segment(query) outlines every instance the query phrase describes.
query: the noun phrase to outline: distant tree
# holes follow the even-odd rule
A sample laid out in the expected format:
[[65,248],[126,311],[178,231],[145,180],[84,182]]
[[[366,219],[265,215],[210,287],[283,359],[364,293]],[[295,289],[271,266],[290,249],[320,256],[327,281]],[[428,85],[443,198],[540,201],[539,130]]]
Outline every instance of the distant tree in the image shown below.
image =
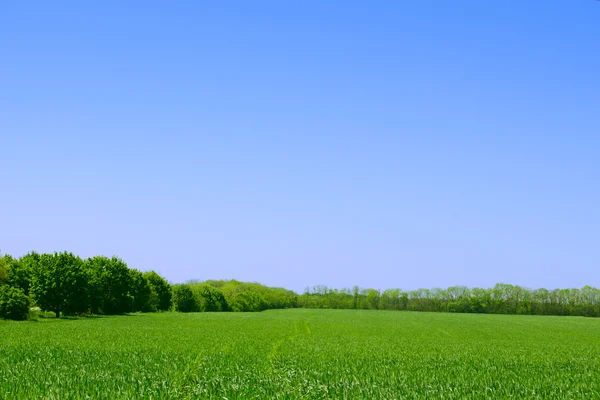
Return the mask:
[[420,287],[419,289],[408,292],[409,304],[411,310],[416,311],[427,311],[427,303],[426,290]]
[[248,312],[253,312],[266,310],[268,306],[266,291],[262,285],[251,283],[243,283],[232,281],[223,287],[223,293],[231,311]]
[[359,308],[360,298],[360,289],[358,286],[354,286],[352,289],[352,294],[353,298],[352,307],[353,309],[357,309]]
[[23,320],[27,319],[29,311],[29,300],[22,290],[18,288],[11,287],[7,285],[0,285],[0,318],[15,320]]
[[39,262],[40,258],[39,254],[35,252],[31,252],[16,260],[11,263],[8,276],[9,276],[9,284],[14,287],[20,288],[27,295],[29,295],[32,276],[32,272]]
[[228,304],[223,293],[222,289],[219,288],[206,283],[196,283],[190,285],[198,305],[199,311],[228,311],[229,309]]
[[96,256],[86,260],[89,276],[88,286],[89,285],[90,304],[92,312],[100,314],[121,314],[131,311],[134,299],[132,293],[132,278],[129,270],[126,264],[120,259],[116,257],[109,258],[102,256]]
[[533,290],[532,295],[532,313],[539,315],[544,315],[549,313],[550,303],[550,292],[544,288]]
[[473,313],[487,313],[489,309],[491,300],[491,294],[490,290],[486,289],[478,288],[473,288],[471,292],[472,294],[470,299],[471,305],[470,307]]
[[400,289],[388,289],[383,292],[382,297],[382,305],[383,309],[392,310],[401,310],[400,296],[402,292]]
[[31,292],[35,299],[37,304],[43,311],[53,311],[58,319],[61,312],[65,314],[87,313],[89,307],[87,293],[87,276],[82,259],[70,253],[63,252],[51,254],[42,254],[32,273]]
[[361,299],[359,307],[363,309],[373,309],[375,310],[380,308],[380,291],[373,289],[364,289],[361,293]]
[[[283,288],[275,287],[267,288],[267,300],[269,304],[269,308],[273,309],[286,308],[293,308],[298,306],[298,296],[295,292]],[[337,291],[330,291],[328,294],[332,308],[337,308],[337,300],[338,298]]]
[[587,286],[581,289],[557,289],[550,291],[543,289],[532,290],[514,285],[500,283],[489,289],[475,288],[471,289],[463,286],[453,286],[446,289],[421,289],[405,292],[398,289],[388,289],[382,293],[372,289],[360,289],[356,286],[352,289],[335,290],[321,285],[306,289],[304,293],[298,297],[298,306],[308,308],[350,308],[427,311],[471,313],[537,314],[592,316],[600,316],[600,289]]
[[153,309],[150,301],[152,294],[152,290],[149,282],[141,271],[134,269],[130,269],[131,288],[130,292],[133,298],[132,311],[136,312],[140,311],[147,312],[156,311],[156,308]]
[[197,302],[193,292],[190,286],[186,284],[177,284],[172,287],[172,300],[175,311],[184,312],[195,312],[199,311],[199,306]]
[[152,308],[156,309],[158,311],[165,311],[171,309],[171,301],[172,295],[171,286],[167,280],[154,271],[150,271],[143,274],[148,281],[151,289],[150,303]]
[[8,283],[9,278],[8,277],[9,264],[10,256],[5,255],[0,257],[0,286]]

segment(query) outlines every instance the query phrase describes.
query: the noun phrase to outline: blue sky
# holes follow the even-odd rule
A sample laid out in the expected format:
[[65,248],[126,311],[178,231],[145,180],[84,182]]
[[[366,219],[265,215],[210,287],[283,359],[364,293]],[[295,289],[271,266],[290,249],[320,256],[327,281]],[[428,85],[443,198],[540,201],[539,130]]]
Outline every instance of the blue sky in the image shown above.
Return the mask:
[[85,257],[98,254],[118,255],[136,269],[156,269],[173,283],[193,279],[238,278],[302,291],[308,285],[412,289],[461,285],[487,287],[501,281],[533,288],[600,286],[600,3],[591,0],[421,1],[381,1],[135,2],[2,2],[0,13],[0,250],[18,256],[35,249],[40,252],[68,250]]

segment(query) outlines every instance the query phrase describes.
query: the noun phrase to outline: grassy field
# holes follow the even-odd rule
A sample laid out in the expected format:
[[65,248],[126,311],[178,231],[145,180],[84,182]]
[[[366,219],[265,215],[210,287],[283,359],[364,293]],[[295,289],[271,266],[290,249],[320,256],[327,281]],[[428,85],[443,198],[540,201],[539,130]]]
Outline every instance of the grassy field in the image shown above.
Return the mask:
[[600,398],[600,320],[574,317],[546,317],[370,311],[294,309],[256,313],[146,314],[73,320],[42,319],[24,322],[0,322],[0,399],[84,399],[185,398],[246,399],[288,398],[292,399],[343,398],[353,399],[438,398]]

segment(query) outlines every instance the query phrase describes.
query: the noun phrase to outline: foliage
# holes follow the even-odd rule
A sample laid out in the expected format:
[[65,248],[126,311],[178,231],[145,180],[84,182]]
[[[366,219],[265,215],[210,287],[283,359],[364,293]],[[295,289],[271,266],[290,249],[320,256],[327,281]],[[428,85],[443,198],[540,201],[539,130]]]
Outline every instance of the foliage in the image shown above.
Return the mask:
[[225,311],[252,312],[283,308],[317,308],[424,311],[467,313],[539,315],[565,315],[600,317],[600,290],[589,286],[579,289],[528,289],[513,285],[500,283],[489,289],[454,286],[443,289],[437,288],[406,291],[399,289],[378,290],[370,288],[332,289],[325,286],[316,286],[299,296],[294,292],[283,288],[269,287],[257,283],[232,280],[211,280],[203,282],[191,281],[186,284],[191,291],[180,288],[177,299],[172,299],[173,293],[170,283],[154,271],[144,273],[130,269],[120,258],[93,257],[85,261],[85,271],[82,275],[82,260],[70,253],[40,254],[32,252],[18,260],[6,255],[0,258],[0,283],[21,289],[27,296],[30,290],[33,298],[43,310],[51,310],[58,316],[61,312],[66,315],[90,312],[102,314],[118,314],[134,311],[166,311],[172,308],[172,300],[178,302],[173,309],[191,311]]
[[53,311],[56,316],[92,313],[99,314],[122,314],[126,312],[168,310],[171,306],[171,291],[170,284],[154,271],[143,273],[137,270],[128,268],[124,261],[116,257],[95,256],[84,261],[79,257],[67,252],[48,254],[41,254],[31,252],[17,259],[7,255],[0,256],[0,285],[7,285],[22,290],[25,296],[30,296],[43,311]]
[[[241,282],[234,280],[210,280],[205,282],[191,281],[186,284],[192,291],[194,299],[194,305],[186,306],[185,309],[196,311],[233,311],[244,312],[263,311],[267,309],[287,308],[298,307],[298,295],[292,291],[281,288],[269,287],[256,283]],[[182,309],[176,306],[176,310]]]
[[140,270],[133,269],[129,269],[131,284],[130,292],[133,298],[132,311],[136,312],[140,311],[147,312],[157,311],[153,309],[150,303],[152,292],[149,282]]
[[299,298],[299,306],[307,308],[341,308],[426,311],[472,313],[549,315],[566,315],[600,317],[600,290],[589,286],[579,289],[557,289],[550,291],[543,289],[532,290],[507,284],[498,284],[490,289],[475,288],[471,289],[463,286],[455,286],[444,289],[420,289],[405,292],[400,289],[389,289],[382,292],[372,289],[360,290],[357,286],[351,290],[345,289],[340,290],[319,286],[307,290]]
[[88,312],[88,295],[87,291],[88,277],[85,270],[83,260],[71,253],[63,252],[62,253],[46,254],[41,255],[39,261],[34,267],[32,273],[31,292],[40,308],[45,311],[53,311],[58,318],[61,312],[66,315]]
[[8,284],[8,274],[9,266],[7,260],[6,262],[6,257],[0,257],[0,286],[6,284]]
[[9,278],[9,284],[14,287],[20,288],[27,295],[29,295],[31,278],[32,278],[32,271],[39,262],[40,256],[37,252],[31,252],[18,259],[14,259],[10,265],[8,276]]
[[171,307],[171,299],[172,295],[171,286],[167,280],[154,271],[150,271],[143,274],[149,283],[151,291],[149,303],[150,303],[150,308],[157,311],[168,311]]
[[182,284],[178,284],[173,286],[173,293],[172,300],[175,311],[184,312],[190,312],[199,311],[198,303],[195,298],[192,290],[189,285]]
[[190,283],[189,285],[193,292],[198,311],[206,311],[210,312],[217,311],[229,311],[229,306],[221,289],[206,283]]
[[4,319],[21,320],[27,319],[29,311],[29,300],[28,298],[21,289],[4,285],[0,285],[0,318]]
[[89,276],[88,289],[91,311],[98,314],[120,314],[128,312],[132,309],[134,301],[132,286],[133,282],[131,274],[126,264],[120,259],[115,257],[111,258],[100,256],[96,256],[86,260],[86,265]]

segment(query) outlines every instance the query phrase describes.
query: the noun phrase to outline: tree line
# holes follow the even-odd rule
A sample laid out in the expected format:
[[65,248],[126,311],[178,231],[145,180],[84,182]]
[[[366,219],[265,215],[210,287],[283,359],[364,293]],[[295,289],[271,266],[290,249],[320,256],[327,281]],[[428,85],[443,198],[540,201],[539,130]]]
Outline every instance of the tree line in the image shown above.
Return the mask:
[[325,286],[317,286],[311,289],[307,288],[299,298],[300,307],[313,308],[399,310],[447,312],[503,314],[550,315],[562,315],[600,317],[600,289],[589,286],[579,289],[539,289],[533,290],[514,285],[500,283],[489,289],[455,286],[444,289],[421,289],[410,291],[404,291],[400,289],[390,289],[383,291],[372,289],[361,289],[356,286],[351,289],[332,289]]
[[378,290],[355,287],[341,290],[317,286],[299,295],[290,290],[234,280],[191,281],[173,285],[154,271],[144,272],[129,268],[121,258],[98,256],[85,259],[68,252],[56,252],[52,254],[41,254],[32,251],[20,258],[14,258],[9,255],[0,256],[0,318],[20,320],[27,319],[32,307],[61,316],[95,314],[105,315],[138,312],[176,311],[181,312],[225,311],[242,312],[264,311],[268,309],[301,307],[310,308],[396,310],[506,314],[600,316],[600,290],[589,286],[579,289],[533,290],[507,284],[498,284],[490,289],[455,286],[444,289],[421,289],[410,291],[398,289]]
[[0,257],[0,317],[10,319],[26,319],[31,305],[38,307],[43,311],[53,312],[56,317],[73,315],[94,314],[121,314],[129,312],[153,312],[171,309],[171,286],[167,280],[154,271],[144,272],[128,268],[126,263],[116,257],[95,256],[85,260],[69,252],[58,252],[51,254],[41,254],[31,252],[18,259],[7,255]]
[[14,258],[9,255],[0,256],[0,318],[19,320],[27,319],[32,306],[37,307],[42,311],[54,313],[55,317],[92,314],[107,315],[134,312],[178,311],[183,312],[222,311],[261,311],[272,308],[285,308],[298,307],[298,295],[292,291],[281,288],[272,288],[260,284],[228,280],[199,282],[191,281],[185,284],[172,285],[155,271],[144,272],[129,268],[121,258],[98,256],[84,259],[69,252],[56,252],[52,254],[41,254],[31,252],[20,258]]
[[183,312],[220,311],[249,312],[261,311],[269,309],[294,308],[299,307],[298,296],[295,292],[282,288],[264,286],[258,283],[242,282],[235,280],[210,280],[205,282],[191,281],[185,284],[178,284],[173,286],[173,310]]

